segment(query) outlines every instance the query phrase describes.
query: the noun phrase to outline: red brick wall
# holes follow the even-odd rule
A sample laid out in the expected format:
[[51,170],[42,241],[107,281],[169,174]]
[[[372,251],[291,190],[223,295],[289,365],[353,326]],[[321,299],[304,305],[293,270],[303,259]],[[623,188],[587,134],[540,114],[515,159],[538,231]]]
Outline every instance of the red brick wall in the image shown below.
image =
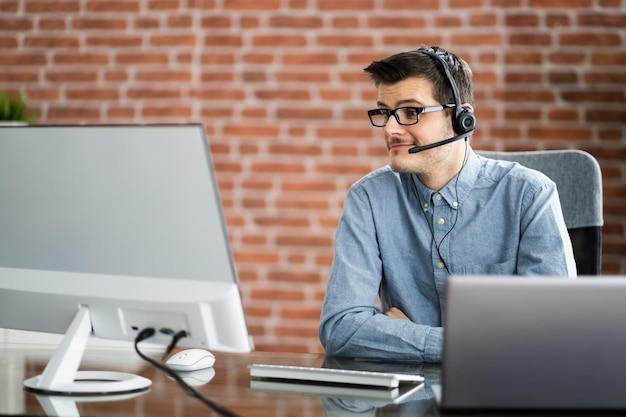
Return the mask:
[[370,61],[424,44],[437,44],[458,53],[473,66],[479,124],[473,143],[476,149],[519,150],[574,148],[587,150],[599,159],[604,175],[604,273],[626,275],[626,8],[624,0],[101,0],[0,0],[0,89],[23,92],[40,123],[104,123],[203,122],[207,127],[251,330],[260,350],[320,351],[316,333],[320,306],[331,261],[334,232],[347,187],[364,173],[387,162],[379,132],[370,126],[364,112],[375,104],[376,91],[361,72]]

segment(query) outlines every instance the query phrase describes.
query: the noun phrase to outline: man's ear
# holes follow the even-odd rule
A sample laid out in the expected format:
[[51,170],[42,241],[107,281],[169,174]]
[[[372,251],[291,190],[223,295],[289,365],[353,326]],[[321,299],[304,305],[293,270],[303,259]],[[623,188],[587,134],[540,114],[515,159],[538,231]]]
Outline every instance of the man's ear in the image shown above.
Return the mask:
[[467,103],[463,103],[462,106],[464,108],[470,111],[474,112],[473,106],[471,104]]

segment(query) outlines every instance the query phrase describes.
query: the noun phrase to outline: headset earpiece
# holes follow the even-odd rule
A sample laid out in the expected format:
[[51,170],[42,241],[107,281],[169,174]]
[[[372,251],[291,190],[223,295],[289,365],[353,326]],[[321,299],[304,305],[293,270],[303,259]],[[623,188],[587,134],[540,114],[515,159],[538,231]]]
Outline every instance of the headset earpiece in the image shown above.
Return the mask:
[[470,109],[462,108],[460,112],[456,114],[453,120],[453,128],[458,134],[462,134],[470,132],[474,130],[476,126],[476,118],[474,114]]

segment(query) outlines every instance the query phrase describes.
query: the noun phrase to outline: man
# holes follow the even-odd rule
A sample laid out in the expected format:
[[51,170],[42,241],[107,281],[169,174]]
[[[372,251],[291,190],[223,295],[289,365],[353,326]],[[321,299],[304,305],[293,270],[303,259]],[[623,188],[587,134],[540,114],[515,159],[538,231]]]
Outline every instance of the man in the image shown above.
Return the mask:
[[467,144],[476,122],[473,112],[473,89],[470,70],[466,63],[455,55],[437,47],[423,47],[415,51],[401,53],[372,63],[366,69],[378,90],[377,108],[368,112],[372,124],[381,128],[390,159],[389,165],[368,174],[352,186],[347,195],[342,216],[336,233],[335,254],[323,307],[319,332],[321,342],[328,355],[428,362],[441,361],[443,295],[444,283],[450,274],[536,275],[575,276],[576,272],[572,249],[564,222],[555,184],[544,175],[514,163],[481,158]]

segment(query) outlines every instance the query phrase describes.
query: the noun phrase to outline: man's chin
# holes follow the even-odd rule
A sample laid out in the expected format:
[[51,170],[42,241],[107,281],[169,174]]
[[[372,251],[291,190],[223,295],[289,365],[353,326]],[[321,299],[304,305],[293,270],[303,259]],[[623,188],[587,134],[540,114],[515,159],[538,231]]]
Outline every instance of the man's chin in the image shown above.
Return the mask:
[[403,173],[413,173],[414,171],[414,167],[412,170],[412,164],[408,162],[410,161],[399,160],[399,158],[392,158],[390,162],[390,166],[391,168],[394,172]]

